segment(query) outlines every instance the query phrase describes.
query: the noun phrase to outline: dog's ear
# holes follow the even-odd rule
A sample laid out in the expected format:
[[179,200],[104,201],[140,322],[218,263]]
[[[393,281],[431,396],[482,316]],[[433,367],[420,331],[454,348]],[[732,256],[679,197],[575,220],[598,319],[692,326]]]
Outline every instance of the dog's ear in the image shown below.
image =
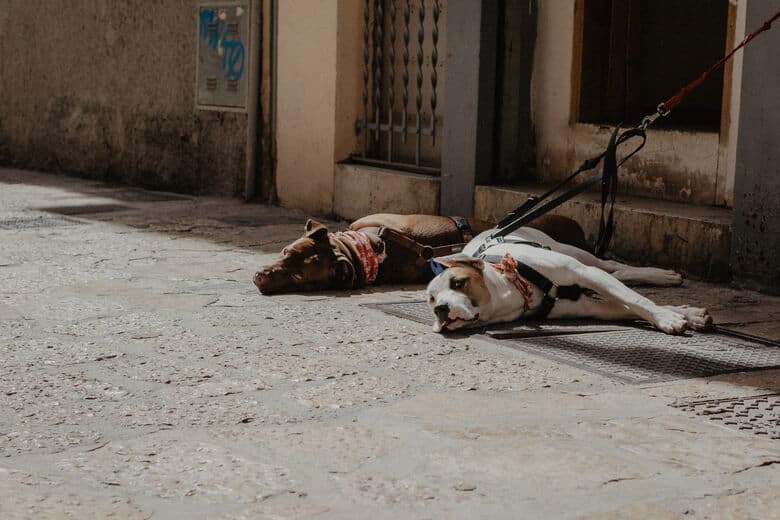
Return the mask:
[[313,239],[318,239],[327,236],[328,231],[326,226],[321,223],[317,221],[312,219],[308,219],[305,226],[304,236]]
[[457,253],[451,255],[434,258],[433,261],[438,263],[447,267],[453,267],[457,265],[467,265],[479,270],[482,270],[484,266],[484,260],[470,256],[463,253]]

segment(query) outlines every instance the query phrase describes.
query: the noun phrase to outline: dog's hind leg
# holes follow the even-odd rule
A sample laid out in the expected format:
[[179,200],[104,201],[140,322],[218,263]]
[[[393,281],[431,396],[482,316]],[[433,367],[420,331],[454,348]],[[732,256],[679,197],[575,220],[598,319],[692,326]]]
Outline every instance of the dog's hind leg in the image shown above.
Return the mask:
[[615,261],[601,259],[586,251],[572,246],[555,242],[550,244],[551,250],[573,257],[585,265],[595,267],[610,274],[625,284],[635,285],[678,286],[682,284],[684,278],[675,271],[650,267],[635,267]]

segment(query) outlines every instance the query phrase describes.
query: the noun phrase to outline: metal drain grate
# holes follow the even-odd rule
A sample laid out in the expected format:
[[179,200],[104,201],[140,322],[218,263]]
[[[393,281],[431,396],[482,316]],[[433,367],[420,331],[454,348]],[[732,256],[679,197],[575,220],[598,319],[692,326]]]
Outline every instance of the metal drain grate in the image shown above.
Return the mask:
[[364,304],[363,307],[373,308],[394,316],[407,319],[424,324],[433,324],[434,317],[428,305],[425,301],[409,301],[407,302],[377,303],[378,304]]
[[130,210],[136,209],[129,206],[114,204],[94,204],[92,205],[64,206],[37,208],[35,210],[66,215],[81,215],[103,213]]
[[[616,324],[591,321],[561,321],[557,321],[508,324],[504,327],[493,327],[480,331],[480,336],[503,345],[603,375],[622,382],[640,384],[780,367],[780,348],[748,339],[712,333],[693,333],[683,336],[672,336],[654,330],[644,325]],[[366,305],[389,314],[430,325],[434,319],[426,302],[397,302]]]
[[695,333],[685,336],[674,336],[651,330],[626,330],[614,332],[539,338],[521,341],[513,340],[505,341],[512,347],[604,375],[610,378],[629,383],[649,383],[708,376],[719,374],[780,367],[780,348],[717,334]]
[[702,416],[731,428],[752,433],[774,439],[780,439],[780,394],[775,393],[746,397],[718,399],[714,400],[694,401],[673,404],[672,406],[687,412],[691,412],[698,416]]
[[18,230],[46,228],[82,225],[86,223],[77,220],[60,217],[38,216],[24,216],[22,217],[13,217],[0,219],[0,229],[5,230]]

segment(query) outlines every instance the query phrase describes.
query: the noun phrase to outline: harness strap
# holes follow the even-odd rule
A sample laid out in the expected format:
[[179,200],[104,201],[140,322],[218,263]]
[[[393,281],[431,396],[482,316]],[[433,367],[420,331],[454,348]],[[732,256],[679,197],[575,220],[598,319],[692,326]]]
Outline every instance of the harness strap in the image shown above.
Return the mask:
[[474,237],[472,229],[467,219],[459,216],[450,216],[449,218],[454,222],[458,230],[460,231],[463,243],[469,243]]
[[413,251],[417,254],[418,258],[417,263],[421,265],[435,257],[448,255],[461,252],[468,242],[473,239],[473,231],[467,219],[457,216],[449,216],[461,234],[462,242],[433,247],[418,242],[411,238],[407,235],[391,228],[383,227],[379,230],[378,236],[383,240],[393,242],[400,246]]
[[422,264],[435,257],[440,256],[444,256],[462,251],[466,243],[460,243],[434,247],[422,244],[412,239],[407,235],[390,228],[384,227],[380,229],[378,236],[381,240],[393,242],[400,246],[413,251],[418,255],[418,263]]
[[[534,316],[538,318],[544,318],[549,314],[558,299],[566,299],[574,301],[578,300],[583,292],[581,287],[576,284],[565,286],[557,286],[549,279],[530,266],[515,259],[516,268],[518,275],[537,287],[543,292],[543,298],[538,311]],[[502,257],[495,255],[482,255],[480,258],[487,262],[492,264],[501,263]]]

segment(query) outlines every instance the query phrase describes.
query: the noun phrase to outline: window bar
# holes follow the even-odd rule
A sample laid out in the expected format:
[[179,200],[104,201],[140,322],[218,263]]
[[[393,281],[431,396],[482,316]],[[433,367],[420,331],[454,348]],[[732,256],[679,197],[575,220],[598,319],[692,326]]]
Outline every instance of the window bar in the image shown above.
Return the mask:
[[395,96],[394,88],[395,76],[395,53],[396,31],[395,25],[396,21],[396,0],[390,0],[390,31],[389,36],[390,40],[389,55],[389,74],[388,79],[389,83],[388,100],[389,113],[388,116],[388,145],[387,158],[388,162],[392,162],[393,142],[395,129],[394,126],[393,116]]
[[409,98],[408,88],[409,80],[409,72],[408,67],[409,63],[410,21],[410,0],[405,0],[403,16],[404,22],[403,33],[402,37],[403,41],[403,61],[404,69],[402,74],[403,86],[403,90],[402,99],[403,103],[402,126],[402,133],[403,143],[407,143],[407,135],[408,131],[407,120],[407,110]]
[[383,45],[383,0],[376,0],[375,7],[374,38],[375,42],[374,71],[375,69],[374,82],[374,87],[375,97],[374,101],[375,109],[374,119],[375,123],[375,140],[378,144],[380,138],[381,114],[382,66],[383,68],[383,53],[382,49]]
[[365,0],[364,4],[365,8],[364,13],[364,42],[363,65],[363,107],[364,111],[363,120],[363,158],[366,158],[368,154],[368,141],[369,137],[368,120],[368,104],[369,96],[368,92],[369,72],[369,43],[370,9],[370,0]]
[[416,135],[416,144],[415,165],[420,166],[421,151],[422,129],[421,111],[422,107],[422,96],[423,74],[422,70],[423,62],[424,27],[425,11],[424,0],[420,0],[418,11],[419,18],[418,39],[417,66],[417,73],[416,82],[417,86],[416,101],[416,125],[415,129]]
[[430,95],[431,119],[430,133],[433,145],[435,145],[436,139],[436,123],[437,87],[437,73],[436,68],[438,60],[438,50],[437,46],[439,37],[439,31],[438,24],[440,12],[439,0],[434,0],[432,10],[433,21],[432,36],[431,69],[430,78],[432,90]]

